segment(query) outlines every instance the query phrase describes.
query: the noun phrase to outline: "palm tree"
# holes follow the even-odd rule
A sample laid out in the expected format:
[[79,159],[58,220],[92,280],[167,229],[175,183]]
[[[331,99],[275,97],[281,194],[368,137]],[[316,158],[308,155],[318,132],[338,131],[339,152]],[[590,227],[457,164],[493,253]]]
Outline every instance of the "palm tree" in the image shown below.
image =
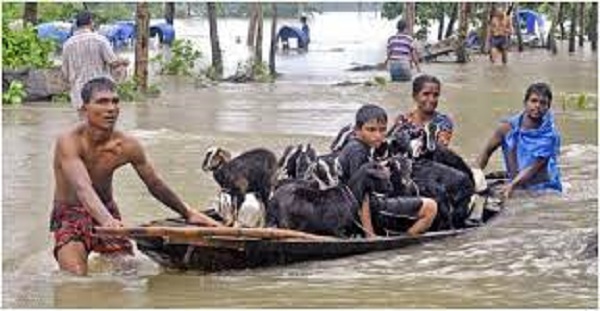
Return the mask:
[[457,63],[466,63],[467,61],[466,41],[468,25],[468,21],[469,3],[465,2],[460,2],[460,6],[459,34],[458,37],[459,46],[457,50]]
[[24,24],[29,23],[32,25],[36,25],[37,23],[37,16],[38,6],[37,2],[26,2],[24,8],[23,20]]
[[586,3],[583,2],[579,3],[579,30],[578,34],[579,40],[579,47],[583,47],[584,43],[584,39],[585,19],[585,4]]
[[571,53],[575,51],[575,46],[576,28],[577,22],[576,24],[577,14],[577,7],[575,3],[571,3],[571,15],[569,35],[569,45],[568,49],[569,53]]
[[565,39],[564,19],[565,12],[567,8],[568,4],[566,2],[564,5],[560,5],[559,7],[558,16],[557,22],[560,29],[560,39],[563,40]]
[[263,15],[262,4],[257,4],[257,20],[255,48],[254,59],[255,65],[262,65],[263,57],[263,51],[262,47],[263,39]]
[[171,25],[173,25],[174,16],[175,12],[175,3],[173,2],[166,2],[165,5],[164,10],[164,14],[166,22],[167,23]]
[[598,3],[596,2],[592,2],[592,7],[590,16],[589,27],[590,27],[589,36],[592,51],[596,51],[597,49],[597,43],[598,37],[597,26],[598,18],[597,20],[598,8]]
[[246,42],[248,47],[254,47],[255,42],[256,38],[256,25],[258,17],[258,8],[259,4],[257,3],[252,3],[251,6],[251,11],[250,15],[248,32],[247,36],[247,40]]
[[223,74],[223,65],[221,52],[219,40],[218,35],[217,21],[216,10],[216,4],[213,2],[207,2],[207,9],[209,21],[211,47],[212,65],[219,79]]
[[520,26],[520,22],[518,14],[519,9],[519,5],[518,2],[514,2],[513,5],[513,21],[512,19],[513,24],[513,28],[516,33],[518,46],[518,50],[519,52],[523,52],[523,43],[521,31]]
[[149,19],[148,2],[138,2],[136,10],[136,35],[135,58],[135,64],[134,75],[138,91],[145,92],[147,91],[148,83],[148,54],[149,32]]
[[414,34],[415,12],[415,3],[413,2],[406,2],[405,4],[405,8],[404,13],[405,17],[404,18],[406,22],[406,33],[407,33],[412,36]]
[[459,3],[452,3],[452,12],[450,16],[450,20],[444,37],[447,38],[451,36],[454,31],[454,25],[458,16],[458,13]]
[[277,14],[278,16],[277,7],[277,3],[271,3],[273,16],[272,17],[271,38],[271,42],[269,56],[269,70],[271,77],[275,78],[276,74],[276,62],[275,55],[277,47]]
[[554,7],[551,26],[548,33],[547,44],[547,48],[551,50],[553,54],[557,54],[557,47],[556,40],[554,32],[555,34],[556,27],[559,22],[559,18],[558,17],[561,10],[561,3],[557,1],[554,5]]

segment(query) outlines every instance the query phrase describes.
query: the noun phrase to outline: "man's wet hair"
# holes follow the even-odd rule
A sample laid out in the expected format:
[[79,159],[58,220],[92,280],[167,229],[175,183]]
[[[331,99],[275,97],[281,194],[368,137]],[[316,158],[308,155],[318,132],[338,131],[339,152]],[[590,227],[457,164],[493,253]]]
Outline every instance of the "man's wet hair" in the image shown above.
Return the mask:
[[376,105],[370,104],[365,104],[357,111],[355,119],[355,127],[358,129],[362,128],[362,126],[372,120],[376,120],[377,122],[387,124],[388,119],[387,114],[384,109]]
[[87,11],[82,11],[78,13],[75,19],[75,26],[78,28],[89,25],[91,25],[92,21],[92,13],[86,10]]
[[82,100],[84,105],[90,103],[92,96],[94,92],[103,91],[110,91],[115,92],[117,88],[115,82],[111,78],[104,76],[100,76],[102,77],[97,77],[90,80],[83,85],[81,93]]
[[306,23],[307,21],[307,20],[306,16],[301,16],[300,19],[301,24],[302,23]]
[[399,32],[403,32],[405,30],[407,25],[405,21],[401,19],[401,20],[398,21],[396,27]]
[[547,98],[548,100],[548,104],[551,104],[552,100],[552,92],[550,86],[546,83],[541,82],[537,82],[530,85],[525,92],[524,103],[527,102],[532,93],[536,94],[540,97]]
[[423,88],[426,83],[432,83],[437,84],[439,88],[441,88],[441,84],[440,80],[436,77],[431,75],[423,74],[416,77],[413,81],[413,95],[415,95],[419,93]]

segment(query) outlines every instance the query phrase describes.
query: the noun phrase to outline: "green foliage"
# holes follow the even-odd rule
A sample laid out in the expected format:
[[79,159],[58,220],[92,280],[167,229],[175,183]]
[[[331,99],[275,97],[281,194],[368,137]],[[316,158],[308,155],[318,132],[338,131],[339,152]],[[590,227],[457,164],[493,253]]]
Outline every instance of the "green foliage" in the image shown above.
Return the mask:
[[11,21],[17,19],[22,18],[24,9],[24,7],[23,3],[7,2],[3,2],[2,5],[2,17],[3,21]]
[[71,21],[79,11],[83,10],[84,6],[80,3],[74,2],[63,2],[59,3],[45,2],[38,2],[38,23],[42,23],[47,22],[60,20],[61,21]]
[[2,101],[3,105],[21,104],[23,100],[26,96],[25,88],[22,82],[14,80],[16,81],[12,81],[8,89],[3,93],[2,97]]
[[7,21],[3,21],[2,30],[3,34],[2,41],[2,65],[11,68],[29,67],[32,68],[48,68],[52,65],[51,54],[55,49],[53,41],[39,39],[34,28],[30,26],[26,26],[21,30],[13,30],[8,27]]
[[154,84],[150,84],[145,94],[138,91],[137,87],[137,83],[135,77],[134,77],[118,84],[117,87],[117,93],[122,101],[129,102],[142,100],[146,97],[158,97],[161,92],[160,88]]
[[563,110],[573,109],[578,110],[597,110],[597,95],[593,94],[583,93],[568,93],[560,92],[558,98]]
[[67,103],[70,101],[70,97],[68,92],[62,92],[62,93],[52,96],[52,102],[55,103]]
[[261,62],[259,63],[254,63],[252,67],[252,70],[254,81],[263,83],[272,82],[274,80],[269,71],[268,64],[265,62]]
[[160,73],[167,75],[191,75],[195,66],[196,61],[202,57],[202,53],[194,47],[190,40],[182,40],[176,39],[171,48],[171,57],[167,59],[164,55],[158,55],[151,61],[157,61],[160,65]]
[[386,86],[387,84],[387,79],[385,77],[381,76],[375,76],[374,79],[374,81],[377,85],[382,86]]
[[138,91],[137,90],[137,85],[135,79],[127,79],[126,81],[122,82],[117,85],[117,93],[122,101],[134,101],[139,99],[140,95]]
[[387,19],[390,20],[394,19],[402,14],[404,10],[404,3],[398,2],[387,2],[383,4],[382,9],[382,16]]

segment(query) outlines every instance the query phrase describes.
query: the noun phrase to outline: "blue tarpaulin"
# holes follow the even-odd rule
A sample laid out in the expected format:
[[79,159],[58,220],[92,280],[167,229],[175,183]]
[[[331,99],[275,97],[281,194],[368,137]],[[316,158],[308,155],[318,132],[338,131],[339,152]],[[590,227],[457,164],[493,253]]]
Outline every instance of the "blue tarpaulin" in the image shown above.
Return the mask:
[[36,26],[38,38],[54,40],[60,47],[72,34],[72,24],[64,22],[58,21],[54,21],[40,24]]
[[521,24],[526,24],[526,34],[536,34],[536,23],[539,30],[544,29],[544,21],[541,14],[531,10],[527,9],[523,9],[518,11],[519,20]]
[[303,32],[300,28],[289,26],[284,26],[279,29],[277,36],[278,38],[279,39],[285,42],[289,40],[291,38],[296,38],[298,41],[298,48],[303,48],[307,46],[308,42],[308,38],[305,32]]
[[170,45],[172,44],[175,38],[175,31],[173,26],[167,23],[158,23],[150,26],[150,37],[158,36],[159,38],[160,43]]

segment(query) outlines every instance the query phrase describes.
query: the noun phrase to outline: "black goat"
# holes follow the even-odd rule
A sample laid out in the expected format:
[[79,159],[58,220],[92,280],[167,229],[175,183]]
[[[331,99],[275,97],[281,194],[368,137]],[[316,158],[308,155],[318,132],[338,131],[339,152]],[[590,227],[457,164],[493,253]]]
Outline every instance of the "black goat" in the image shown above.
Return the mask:
[[276,188],[288,182],[296,180],[306,179],[310,165],[316,161],[317,155],[315,150],[310,144],[304,145],[298,144],[300,145],[286,147],[282,156],[278,162],[278,166],[277,181],[275,187]]
[[236,212],[240,207],[247,193],[253,192],[257,194],[259,200],[266,205],[268,201],[273,187],[276,170],[277,160],[275,155],[270,151],[266,149],[259,148],[248,151],[241,154],[235,158],[230,160],[231,156],[230,153],[218,147],[212,147],[207,150],[202,166],[204,171],[212,171],[215,180],[223,190],[231,195]]
[[391,188],[389,171],[377,163],[366,163],[349,179],[348,186],[340,185],[325,190],[321,190],[308,181],[297,181],[288,183],[275,190],[267,208],[274,217],[267,220],[267,226],[299,230],[312,233],[344,237],[355,233],[355,218],[358,214],[360,203],[368,193],[373,192],[385,193]]

